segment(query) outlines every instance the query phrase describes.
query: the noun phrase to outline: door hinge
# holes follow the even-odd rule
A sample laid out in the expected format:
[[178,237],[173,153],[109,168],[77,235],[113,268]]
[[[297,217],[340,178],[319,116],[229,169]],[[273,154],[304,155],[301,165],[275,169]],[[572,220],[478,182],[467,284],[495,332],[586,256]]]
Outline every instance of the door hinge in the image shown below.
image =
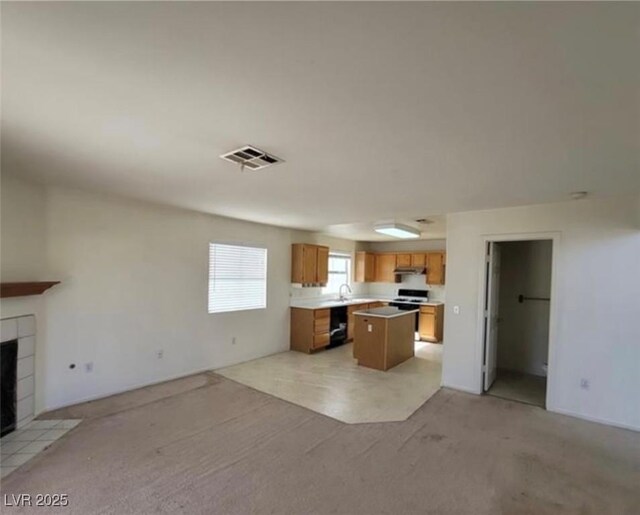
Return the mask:
[[489,314],[489,311],[488,310],[484,310],[484,317],[487,318],[488,318]]
[[487,372],[487,367],[488,366],[484,365],[482,367],[482,372],[485,373]]

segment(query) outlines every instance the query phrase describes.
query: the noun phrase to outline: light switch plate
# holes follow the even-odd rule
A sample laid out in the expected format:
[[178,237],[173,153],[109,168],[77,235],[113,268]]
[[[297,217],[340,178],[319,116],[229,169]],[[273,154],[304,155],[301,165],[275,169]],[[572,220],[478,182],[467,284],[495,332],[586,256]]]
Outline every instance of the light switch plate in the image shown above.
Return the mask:
[[368,332],[372,332],[372,324],[368,324],[367,327]]
[[454,314],[458,315],[460,312],[460,307],[458,306],[454,306],[453,309]]

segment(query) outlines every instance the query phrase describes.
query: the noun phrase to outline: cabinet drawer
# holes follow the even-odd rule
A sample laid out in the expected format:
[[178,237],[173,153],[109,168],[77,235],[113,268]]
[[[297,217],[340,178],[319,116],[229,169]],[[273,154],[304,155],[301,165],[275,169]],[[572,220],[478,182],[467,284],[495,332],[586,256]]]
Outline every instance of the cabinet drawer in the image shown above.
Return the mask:
[[330,340],[330,336],[329,333],[323,333],[325,334],[314,335],[313,340],[313,348],[317,348],[324,347],[328,345]]
[[316,309],[318,310],[314,310],[314,318],[317,319],[325,319],[323,318],[329,319],[330,317],[330,309]]
[[421,306],[420,309],[420,313],[425,314],[435,314],[436,312],[436,307],[434,306]]
[[322,318],[318,319],[314,319],[314,334],[327,333],[329,332],[330,324],[330,318]]

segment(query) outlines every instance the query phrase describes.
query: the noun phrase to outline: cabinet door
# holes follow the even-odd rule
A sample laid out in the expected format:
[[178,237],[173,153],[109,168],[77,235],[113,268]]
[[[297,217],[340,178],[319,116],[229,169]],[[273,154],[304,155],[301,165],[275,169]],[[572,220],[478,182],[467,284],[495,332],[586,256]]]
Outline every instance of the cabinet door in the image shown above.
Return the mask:
[[375,282],[375,255],[370,253],[365,253],[365,263],[364,282]]
[[380,254],[376,256],[376,282],[395,282],[395,276],[393,272],[396,266],[396,254]]
[[360,251],[356,253],[355,274],[355,282],[371,282],[375,281],[375,255],[371,253]]
[[426,283],[432,285],[440,285],[444,284],[445,274],[445,270],[444,261],[445,257],[443,252],[435,252],[427,254],[427,270]]
[[422,267],[426,266],[426,255],[424,254],[412,254],[411,257],[411,266],[416,267]]
[[328,247],[320,246],[316,247],[317,257],[316,279],[315,282],[321,284],[326,285],[328,281],[328,271],[329,249]]
[[354,282],[366,282],[366,259],[367,253],[362,251],[356,252]]
[[396,266],[399,267],[410,267],[411,265],[411,254],[397,254],[396,257]]
[[427,313],[421,312],[419,315],[419,335],[421,339],[428,340],[435,340],[436,321],[436,317],[435,313]]
[[307,283],[313,283],[318,281],[316,279],[317,275],[317,268],[318,256],[316,247],[312,245],[303,245],[303,280],[300,282]]

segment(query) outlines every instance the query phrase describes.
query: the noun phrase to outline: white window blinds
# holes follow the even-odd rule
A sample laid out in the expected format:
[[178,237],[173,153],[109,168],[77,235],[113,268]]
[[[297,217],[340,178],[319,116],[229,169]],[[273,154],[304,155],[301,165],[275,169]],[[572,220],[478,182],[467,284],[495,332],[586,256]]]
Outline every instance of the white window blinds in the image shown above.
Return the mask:
[[209,280],[208,313],[215,313],[266,308],[267,266],[267,249],[255,247],[213,243],[209,244]]

